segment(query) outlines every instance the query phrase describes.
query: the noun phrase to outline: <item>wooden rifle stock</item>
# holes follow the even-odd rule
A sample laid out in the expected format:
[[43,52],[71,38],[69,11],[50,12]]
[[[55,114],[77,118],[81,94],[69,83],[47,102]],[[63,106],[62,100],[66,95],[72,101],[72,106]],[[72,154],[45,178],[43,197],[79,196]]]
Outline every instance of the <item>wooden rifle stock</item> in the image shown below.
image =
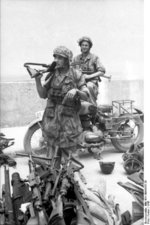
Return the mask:
[[32,190],[33,194],[34,204],[33,204],[35,212],[36,211],[37,211],[39,219],[39,225],[48,225],[48,219],[46,215],[45,211],[42,207],[42,198],[40,190],[40,177],[36,174],[35,167],[34,163],[32,159],[32,155],[30,153],[29,158],[29,173],[30,171],[29,178],[29,184]]
[[3,193],[4,195],[5,201],[4,205],[5,203],[5,215],[9,215],[7,217],[7,222],[5,224],[11,225],[15,225],[16,224],[15,221],[14,217],[13,206],[11,196],[10,185],[9,172],[9,168],[6,164],[4,168],[5,168],[5,193]]

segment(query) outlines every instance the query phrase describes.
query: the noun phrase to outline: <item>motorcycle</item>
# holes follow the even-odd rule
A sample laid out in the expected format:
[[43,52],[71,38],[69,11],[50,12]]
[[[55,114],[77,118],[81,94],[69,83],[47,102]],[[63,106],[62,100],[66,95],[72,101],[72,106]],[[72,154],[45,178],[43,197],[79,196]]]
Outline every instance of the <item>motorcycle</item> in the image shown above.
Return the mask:
[[[81,119],[81,123],[83,128],[83,143],[78,148],[87,149],[90,153],[94,153],[96,148],[100,154],[103,149],[104,144],[111,141],[114,147],[120,152],[125,152],[129,149],[132,144],[138,144],[143,141],[144,125],[143,126],[144,119],[143,112],[140,110],[134,107],[134,100],[116,100],[112,101],[112,105],[102,105],[96,106],[91,103],[85,101],[81,101],[81,108],[79,114]],[[43,111],[36,112],[36,119],[30,123],[27,131],[24,138],[24,146],[25,152],[29,153],[40,154],[45,152],[46,148],[46,143],[42,135],[42,121]],[[32,78],[40,74],[43,75],[43,73],[48,72],[53,68],[51,65],[32,63],[25,63],[24,65]],[[36,70],[30,67],[36,65],[41,66],[49,68],[45,70]],[[103,75],[103,77],[110,79],[110,77]]]

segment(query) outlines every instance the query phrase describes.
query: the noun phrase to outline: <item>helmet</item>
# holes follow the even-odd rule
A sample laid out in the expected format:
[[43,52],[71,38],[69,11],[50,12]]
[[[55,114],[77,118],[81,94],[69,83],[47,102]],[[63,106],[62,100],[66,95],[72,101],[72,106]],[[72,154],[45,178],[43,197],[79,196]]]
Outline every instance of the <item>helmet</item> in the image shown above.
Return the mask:
[[85,36],[81,38],[78,40],[79,47],[80,45],[81,47],[82,42],[85,41],[89,43],[90,45],[90,49],[93,45],[92,41],[89,37]]
[[58,55],[68,59],[70,62],[72,59],[73,55],[72,51],[67,48],[64,46],[59,46],[55,48],[53,52],[53,56]]

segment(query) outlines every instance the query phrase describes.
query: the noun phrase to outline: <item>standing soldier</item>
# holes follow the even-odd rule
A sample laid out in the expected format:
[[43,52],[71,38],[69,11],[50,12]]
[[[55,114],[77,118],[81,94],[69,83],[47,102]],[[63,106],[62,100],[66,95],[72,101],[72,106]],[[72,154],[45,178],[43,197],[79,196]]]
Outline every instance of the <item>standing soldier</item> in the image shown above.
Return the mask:
[[49,153],[49,157],[52,157],[57,145],[59,152],[61,159],[62,150],[76,150],[77,146],[79,142],[79,137],[82,132],[81,121],[80,123],[79,113],[80,103],[79,98],[87,101],[88,95],[88,91],[84,77],[81,71],[75,69],[69,66],[72,59],[72,52],[67,48],[63,46],[59,46],[54,50],[53,54],[56,65],[52,73],[44,85],[42,85],[40,76],[35,77],[36,85],[38,93],[41,98],[47,98],[47,103],[43,118],[42,124],[43,128],[43,135],[47,141]]

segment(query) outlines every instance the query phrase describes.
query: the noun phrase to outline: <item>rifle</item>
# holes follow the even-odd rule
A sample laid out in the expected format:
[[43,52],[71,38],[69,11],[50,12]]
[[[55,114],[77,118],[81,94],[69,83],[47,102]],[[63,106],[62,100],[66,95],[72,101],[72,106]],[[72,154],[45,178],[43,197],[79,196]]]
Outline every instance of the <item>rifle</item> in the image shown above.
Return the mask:
[[[32,155],[30,153],[29,158],[29,173],[30,173],[28,177],[29,183],[30,186],[33,193],[32,197],[33,203],[32,211],[35,211],[32,213],[36,216],[34,217],[38,217],[38,225],[48,225],[48,221],[47,216],[44,209],[43,209],[41,192],[40,191],[40,186],[41,182],[40,178],[37,174],[35,170],[35,165],[32,159]],[[29,225],[31,221],[27,221],[29,222],[27,224]],[[35,218],[34,219],[35,221]]]
[[[52,73],[54,70],[56,66],[56,62],[55,61],[50,64],[36,63],[34,63],[28,62],[24,64],[24,68],[25,66],[31,78],[34,78],[40,75],[42,76],[44,73],[48,73],[48,72]],[[37,70],[30,67],[32,66],[38,66],[48,68],[45,70]],[[52,75],[48,74],[50,75],[46,76],[45,80],[46,80]]]
[[[54,194],[55,194],[58,181],[59,181],[58,176],[60,177],[60,176],[57,169],[55,168],[56,166],[58,155],[57,157],[58,152],[58,148],[56,148],[55,155],[53,156],[53,160],[52,158],[48,158],[40,156],[32,155],[21,153],[16,153],[17,156],[21,156],[30,157],[31,160],[28,160],[33,162],[31,163],[30,161],[29,167],[31,172],[32,169],[30,168],[32,164],[32,166],[34,169],[35,172],[35,166],[33,167],[34,164],[38,164],[39,165],[43,168],[44,168],[44,172],[42,172],[42,174],[38,176],[38,178],[41,182],[41,180],[45,182],[45,191],[43,195],[43,200],[45,204],[49,199],[49,196],[54,196]],[[51,164],[49,162],[52,161]],[[48,161],[48,164],[47,162]]]
[[17,224],[15,223],[13,207],[11,196],[10,186],[9,171],[9,167],[6,165],[4,165],[5,180],[5,184],[3,186],[2,199],[3,199],[2,203],[2,207],[0,211],[1,215],[0,220],[0,224],[3,225],[13,225]]

